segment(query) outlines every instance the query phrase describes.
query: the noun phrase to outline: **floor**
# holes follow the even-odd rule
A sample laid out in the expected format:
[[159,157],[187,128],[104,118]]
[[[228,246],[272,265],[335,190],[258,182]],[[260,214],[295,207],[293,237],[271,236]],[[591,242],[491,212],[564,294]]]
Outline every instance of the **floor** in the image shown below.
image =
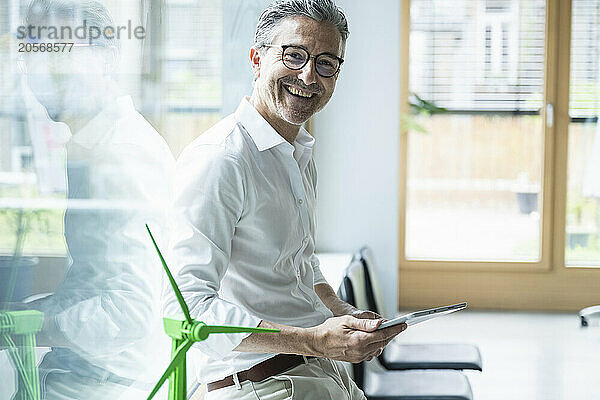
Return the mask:
[[446,208],[412,208],[407,212],[406,249],[408,258],[445,259],[532,261],[539,258],[540,217],[538,213],[526,214],[521,214],[516,210],[479,209],[475,207],[458,209]]
[[406,343],[446,342],[473,343],[479,346],[483,361],[483,372],[473,371],[467,373],[473,390],[475,400],[517,400],[521,399],[536,400],[600,400],[600,327],[581,328],[576,313],[566,314],[510,312],[486,312],[464,311],[452,315],[425,322],[410,328],[402,334],[399,340]]
[[[404,343],[472,343],[479,346],[483,361],[483,372],[467,372],[472,387],[475,400],[600,400],[600,327],[581,328],[576,314],[462,311],[451,315],[428,321],[410,328],[399,336],[398,340]],[[0,388],[6,389],[5,384],[13,379],[3,372],[0,376]],[[206,388],[202,387],[194,395],[193,400],[202,399]],[[0,392],[0,399],[6,398]]]
[[[467,372],[475,400],[600,400],[600,327],[581,328],[576,313],[541,313],[464,311],[413,326],[399,336],[398,340],[403,343],[474,343],[480,348],[483,362],[483,372],[475,371]],[[194,400],[202,399],[203,389],[194,395]]]

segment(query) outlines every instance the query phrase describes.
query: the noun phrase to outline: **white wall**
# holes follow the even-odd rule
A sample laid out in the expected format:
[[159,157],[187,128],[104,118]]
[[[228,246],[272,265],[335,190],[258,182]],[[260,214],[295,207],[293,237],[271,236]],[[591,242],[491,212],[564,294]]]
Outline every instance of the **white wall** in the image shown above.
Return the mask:
[[326,108],[314,118],[313,130],[316,138],[315,155],[318,171],[318,198],[317,245],[319,251],[353,252],[366,243],[373,249],[385,295],[387,315],[397,313],[398,213],[399,75],[400,0],[363,1],[359,0],[347,0],[337,2],[348,18],[350,32],[345,59],[333,98]]

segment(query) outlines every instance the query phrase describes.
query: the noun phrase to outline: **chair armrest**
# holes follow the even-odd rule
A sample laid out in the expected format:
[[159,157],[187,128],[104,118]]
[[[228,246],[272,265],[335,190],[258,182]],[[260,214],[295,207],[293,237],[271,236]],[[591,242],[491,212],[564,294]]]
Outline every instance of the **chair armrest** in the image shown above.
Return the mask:
[[600,305],[596,305],[582,309],[579,313],[580,321],[582,327],[585,327],[595,325],[600,325]]

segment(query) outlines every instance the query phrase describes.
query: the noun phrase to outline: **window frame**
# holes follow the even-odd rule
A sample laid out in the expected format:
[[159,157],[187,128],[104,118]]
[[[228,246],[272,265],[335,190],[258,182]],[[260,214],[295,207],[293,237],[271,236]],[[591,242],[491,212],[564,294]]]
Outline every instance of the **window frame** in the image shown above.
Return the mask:
[[[544,101],[541,113],[544,124],[543,187],[541,217],[541,245],[540,260],[536,262],[427,260],[406,258],[406,232],[408,141],[408,135],[401,125],[399,157],[399,205],[398,300],[401,307],[432,306],[465,298],[473,307],[550,310],[574,310],[597,302],[596,294],[600,288],[600,267],[586,266],[578,267],[566,266],[565,259],[567,181],[568,129],[570,121],[569,109],[571,23],[571,0],[547,0],[546,20]],[[405,60],[409,60],[410,24],[410,0],[406,0],[402,2],[400,21],[400,57]],[[400,115],[409,114],[409,62],[400,62]],[[552,125],[548,119],[548,105],[554,108]]]

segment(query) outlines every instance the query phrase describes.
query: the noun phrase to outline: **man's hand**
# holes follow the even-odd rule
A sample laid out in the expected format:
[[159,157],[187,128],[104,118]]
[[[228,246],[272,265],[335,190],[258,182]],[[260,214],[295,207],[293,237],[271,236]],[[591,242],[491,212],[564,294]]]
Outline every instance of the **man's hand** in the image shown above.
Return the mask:
[[387,320],[382,317],[382,316],[372,311],[364,310],[358,310],[358,309],[348,314],[350,315],[360,319],[380,319],[384,322]]
[[331,318],[319,325],[311,329],[313,336],[313,347],[318,356],[354,363],[368,361],[382,353],[384,347],[398,334],[407,328],[406,323],[378,331],[374,331],[381,323],[383,319],[361,319],[348,315]]

